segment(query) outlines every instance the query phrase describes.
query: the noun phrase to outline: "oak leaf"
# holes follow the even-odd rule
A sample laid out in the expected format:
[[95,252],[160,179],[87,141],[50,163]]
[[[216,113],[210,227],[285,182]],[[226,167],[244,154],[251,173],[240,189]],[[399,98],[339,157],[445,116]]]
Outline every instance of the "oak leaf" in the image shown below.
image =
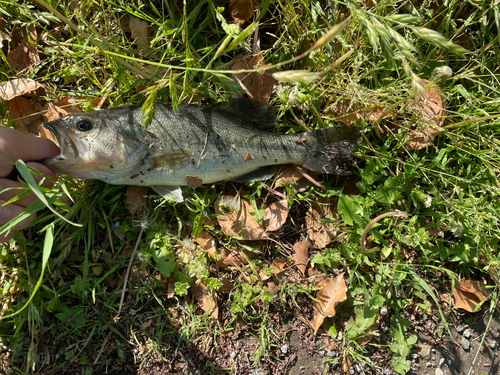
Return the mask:
[[214,204],[215,212],[218,215],[217,220],[228,236],[241,238],[245,240],[260,240],[267,237],[264,227],[258,223],[251,213],[256,211],[255,207],[247,200],[234,197],[221,195],[217,199]]
[[485,288],[484,290],[484,285],[481,281],[475,280],[467,280],[463,279],[456,282],[453,290],[454,304],[454,308],[461,308],[469,312],[475,312],[481,309],[476,309],[479,303],[489,298],[489,294]]
[[135,217],[136,211],[140,218],[145,218],[146,208],[146,198],[149,188],[142,186],[138,186],[128,185],[126,191],[126,203],[129,210],[134,221]]
[[294,261],[296,266],[300,271],[305,278],[306,274],[306,269],[309,259],[309,255],[308,251],[311,244],[310,240],[307,238],[298,242],[293,245],[293,249],[295,253],[294,256]]
[[45,87],[43,84],[40,84],[35,81],[31,79],[25,78],[16,78],[0,86],[0,98],[5,101],[7,101],[19,96],[21,96],[30,92],[37,90],[38,88]]
[[36,47],[33,43],[37,41],[37,34],[35,25],[33,22],[28,28],[28,33],[22,31],[22,39],[15,49],[10,52],[7,56],[7,60],[10,65],[19,72],[26,69],[30,73],[34,72],[40,62],[40,58]]
[[200,282],[199,284],[193,283],[191,285],[191,290],[195,297],[199,306],[206,312],[210,312],[213,318],[217,320],[218,318],[218,305],[216,296],[215,292],[209,293],[206,286]]
[[289,210],[288,207],[288,199],[284,199],[277,202],[270,204],[265,210],[264,214],[263,223],[267,231],[275,231],[282,227],[282,225],[286,222],[288,215]]
[[344,272],[336,277],[333,278],[328,281],[321,281],[317,286],[323,287],[318,292],[313,305],[315,312],[314,320],[312,325],[315,335],[326,317],[333,317],[336,313],[335,306],[341,302],[347,300],[347,287],[343,278]]

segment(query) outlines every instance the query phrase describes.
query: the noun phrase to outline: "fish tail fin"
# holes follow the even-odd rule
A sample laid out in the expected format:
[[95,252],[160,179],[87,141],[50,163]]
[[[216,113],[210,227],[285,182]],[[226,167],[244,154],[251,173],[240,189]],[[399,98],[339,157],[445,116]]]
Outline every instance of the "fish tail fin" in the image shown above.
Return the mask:
[[322,173],[341,175],[350,175],[349,166],[352,161],[350,154],[360,139],[361,131],[360,127],[333,127],[310,131],[303,134],[307,149],[304,162],[303,167],[309,170]]

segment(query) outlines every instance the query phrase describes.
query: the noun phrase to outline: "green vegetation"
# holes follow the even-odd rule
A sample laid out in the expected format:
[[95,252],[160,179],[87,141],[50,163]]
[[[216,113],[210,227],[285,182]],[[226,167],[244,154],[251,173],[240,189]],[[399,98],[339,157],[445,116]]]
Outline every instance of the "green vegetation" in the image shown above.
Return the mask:
[[[27,209],[26,215],[37,211],[37,221],[0,249],[1,295],[0,338],[9,373],[40,373],[64,367],[88,374],[154,363],[173,372],[177,366],[240,374],[244,367],[229,360],[229,343],[245,337],[250,349],[237,354],[245,366],[267,366],[275,373],[285,373],[291,364],[279,349],[289,337],[286,320],[313,341],[313,329],[303,322],[313,322],[313,304],[320,279],[343,274],[348,283],[347,300],[335,306],[336,314],[322,323],[338,356],[325,361],[325,373],[336,364],[360,363],[375,350],[389,355],[395,371],[403,375],[411,369],[411,352],[424,321],[437,317],[434,336],[448,334],[451,316],[475,316],[454,307],[451,297],[459,279],[484,280],[493,299],[482,303],[482,309],[496,310],[500,228],[500,142],[499,19],[500,5],[487,2],[442,2],[264,0],[251,19],[241,27],[232,22],[229,1],[41,1],[5,0],[0,5],[3,45],[0,65],[1,85],[21,76],[45,85],[45,91],[26,93],[23,98],[39,103],[38,112],[47,101],[69,112],[69,97],[85,111],[139,103],[150,122],[156,101],[209,103],[214,106],[253,89],[244,76],[261,73],[260,87],[271,84],[271,69],[284,72],[269,100],[277,109],[277,132],[292,133],[320,127],[354,125],[362,127],[365,136],[355,151],[352,177],[311,176],[326,189],[309,182],[307,190],[287,180],[278,187],[271,181],[246,184],[225,183],[184,190],[186,202],[176,205],[150,193],[145,201],[138,200],[135,215],[130,214],[125,188],[96,181],[77,181],[62,175],[53,189],[38,187],[23,162],[15,164],[26,182],[26,192],[34,191],[42,198]],[[217,218],[237,211],[244,198],[254,206],[247,211],[263,226],[266,208],[281,198],[273,190],[286,196],[288,216],[284,225],[257,241],[228,236]],[[311,235],[311,209],[321,212],[316,232],[329,231],[330,242],[322,247],[312,238],[304,278],[291,246]],[[369,255],[360,249],[361,235],[372,218],[396,209],[407,212],[409,220],[386,217],[373,226],[368,238],[382,249]],[[234,59],[256,47],[256,34],[265,65],[234,68]],[[11,52],[28,37],[25,59],[38,62],[21,69]],[[0,110],[3,126],[16,126],[8,101],[3,101]],[[135,252],[123,306],[119,312],[122,287],[130,257]],[[239,197],[222,203],[219,216],[214,209],[220,194]],[[365,363],[365,373],[380,373],[382,363]],[[202,233],[215,242],[213,247],[192,241]],[[450,79],[442,70],[446,65],[455,72]],[[139,43],[145,30],[149,46]],[[226,353],[226,359],[215,360],[216,353]],[[230,69],[242,69],[236,80]],[[25,216],[1,228],[4,232]],[[285,261],[281,269],[273,261],[279,258]],[[178,352],[189,359],[180,362]],[[328,32],[343,21],[345,25]]]

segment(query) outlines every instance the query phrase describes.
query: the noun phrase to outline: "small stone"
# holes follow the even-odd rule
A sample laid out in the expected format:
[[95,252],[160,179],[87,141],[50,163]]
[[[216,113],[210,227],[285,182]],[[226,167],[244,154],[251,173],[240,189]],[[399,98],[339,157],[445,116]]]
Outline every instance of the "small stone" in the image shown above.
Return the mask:
[[467,339],[473,336],[474,335],[473,331],[469,328],[467,329],[463,332],[463,336]]
[[494,340],[490,340],[489,345],[491,349],[495,349],[497,345],[497,341]]
[[362,369],[360,365],[358,364],[354,364],[354,368],[357,373],[360,374],[362,371]]
[[288,351],[289,347],[288,343],[285,343],[280,349],[283,354],[286,354]]
[[342,331],[339,331],[337,336],[337,340],[340,341],[342,341],[343,337],[343,335]]
[[303,371],[305,370],[305,366],[300,366],[300,370]]
[[417,354],[412,354],[411,358],[412,356],[412,360],[413,358],[415,360],[419,358],[419,355]]
[[349,372],[350,375],[354,375],[355,373],[355,371],[352,367],[351,369],[350,367]]
[[456,328],[457,332],[460,333],[463,331],[464,331],[465,327],[462,325],[458,325]]
[[468,340],[464,337],[465,338],[462,338],[461,344],[464,350],[467,351],[470,349],[470,341]]
[[420,354],[422,357],[423,358],[430,358],[431,350],[431,349],[430,345],[425,344],[423,345],[422,346],[422,350]]
[[201,375],[201,370],[200,369],[196,369],[193,373],[193,375]]
[[314,345],[317,349],[319,347],[324,343],[320,340],[317,340],[319,341],[316,341]]
[[231,359],[235,359],[237,355],[237,352],[236,351],[232,351],[230,354]]
[[450,360],[449,359],[447,363],[449,367],[450,366],[452,365],[452,361]]
[[427,369],[428,368],[432,367],[432,363],[431,362],[427,362],[426,365]]
[[385,368],[383,372],[383,375],[391,375],[391,370],[389,368]]
[[326,355],[329,357],[335,357],[337,355],[336,351],[332,350],[328,350],[330,351],[327,351]]
[[443,369],[442,371],[440,368],[437,368],[435,372],[435,375],[444,375]]
[[439,362],[439,367],[441,367],[445,362],[445,358],[441,358]]
[[130,316],[135,316],[137,313],[138,312],[134,309],[130,309],[128,313]]
[[436,349],[434,348],[432,348],[431,351],[432,354],[436,354]]
[[434,357],[433,355],[431,358],[432,361],[435,361],[436,359],[435,355]]

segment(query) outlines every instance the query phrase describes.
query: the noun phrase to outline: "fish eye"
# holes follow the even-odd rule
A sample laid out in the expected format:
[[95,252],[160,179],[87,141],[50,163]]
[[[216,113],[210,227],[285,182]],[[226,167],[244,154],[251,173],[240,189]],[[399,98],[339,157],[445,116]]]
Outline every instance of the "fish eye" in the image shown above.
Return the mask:
[[86,119],[80,119],[76,124],[77,129],[84,132],[89,131],[93,128],[92,122]]

